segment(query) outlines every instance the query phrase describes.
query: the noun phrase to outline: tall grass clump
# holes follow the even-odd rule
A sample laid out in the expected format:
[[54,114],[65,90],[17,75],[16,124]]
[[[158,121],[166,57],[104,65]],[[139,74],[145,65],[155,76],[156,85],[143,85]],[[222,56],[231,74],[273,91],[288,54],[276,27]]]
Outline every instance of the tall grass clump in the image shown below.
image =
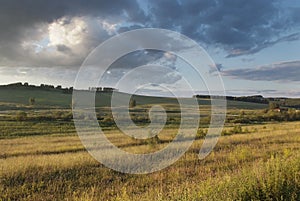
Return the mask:
[[261,165],[258,169],[254,169],[254,174],[252,176],[245,174],[251,178],[248,186],[245,186],[245,191],[240,191],[240,197],[244,200],[300,200],[300,158],[293,158],[287,159],[283,157],[276,157],[272,156],[265,164]]
[[269,160],[265,162],[261,161],[251,169],[252,168],[245,168],[241,173],[236,176],[224,176],[222,180],[210,182],[208,181],[201,184],[200,192],[198,195],[194,195],[193,198],[200,198],[204,200],[250,200],[254,200],[281,201],[285,200],[296,201],[300,200],[300,155],[296,157],[288,157],[283,156],[279,157],[272,156]]

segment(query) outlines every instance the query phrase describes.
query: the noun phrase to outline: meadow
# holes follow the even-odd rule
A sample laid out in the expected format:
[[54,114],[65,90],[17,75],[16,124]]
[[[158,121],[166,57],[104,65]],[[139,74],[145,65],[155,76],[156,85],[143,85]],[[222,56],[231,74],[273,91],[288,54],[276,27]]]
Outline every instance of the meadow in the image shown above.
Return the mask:
[[[210,119],[209,100],[200,99],[201,120],[196,138],[189,150],[174,164],[160,171],[143,175],[136,175],[117,172],[106,167],[97,161],[88,153],[77,135],[72,118],[72,113],[66,100],[48,105],[36,96],[36,105],[25,104],[25,98],[19,102],[14,102],[6,96],[7,102],[1,96],[0,110],[0,200],[80,200],[84,201],[113,200],[127,201],[132,200],[259,200],[300,200],[300,153],[299,149],[300,137],[300,124],[299,117],[293,109],[281,114],[267,110],[268,106],[264,104],[229,101],[226,123],[218,143],[209,156],[203,160],[198,160],[198,154],[204,139]],[[144,140],[138,140],[130,136],[124,135],[113,122],[110,110],[105,106],[98,106],[96,110],[99,123],[104,129],[106,137],[119,148],[131,153],[149,153],[159,150],[168,145],[177,133],[178,127],[180,121],[178,105],[166,99],[150,97],[147,101],[141,97],[135,97],[138,105],[130,109],[131,117],[137,125],[144,126],[150,123],[147,114],[152,105],[160,101],[168,113],[167,123],[162,132],[152,138]],[[102,94],[102,98],[110,94]],[[51,98],[43,100],[51,102]],[[143,104],[150,100],[151,104]],[[54,92],[52,98],[56,99]]]
[[[198,160],[198,153],[203,139],[196,140],[186,154],[174,164],[164,170],[146,175],[134,175],[119,173],[105,167],[90,156],[84,148],[76,134],[63,135],[58,131],[53,130],[52,134],[2,139],[0,145],[2,152],[0,156],[1,168],[0,199],[5,200],[300,200],[300,162],[299,141],[300,122],[272,123],[261,125],[242,126],[243,130],[247,129],[249,133],[222,136],[214,150],[205,160]],[[151,151],[161,148],[166,141],[155,146],[152,144],[138,143],[133,139],[126,137],[118,131],[107,131],[106,135],[115,144],[127,151],[134,153]],[[160,135],[162,140],[166,139],[173,133],[173,129],[167,129]]]

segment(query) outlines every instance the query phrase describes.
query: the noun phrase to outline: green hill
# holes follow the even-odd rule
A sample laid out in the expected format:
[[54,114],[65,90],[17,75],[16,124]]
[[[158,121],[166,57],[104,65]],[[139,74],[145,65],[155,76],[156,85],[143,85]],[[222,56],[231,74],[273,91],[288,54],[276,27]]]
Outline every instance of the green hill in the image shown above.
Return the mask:
[[[25,105],[29,105],[29,99],[34,97],[35,101],[35,106],[46,107],[54,107],[69,108],[71,104],[72,100],[72,95],[71,90],[51,87],[45,87],[45,88],[33,86],[15,85],[8,85],[4,86],[0,86],[0,102],[21,104]],[[136,101],[137,105],[152,104],[179,104],[176,98],[157,97],[133,95],[133,97]],[[265,104],[237,101],[231,100],[227,100],[228,108],[247,109],[261,109],[269,107]],[[95,100],[96,107],[106,107],[110,106],[112,92],[97,92]],[[119,92],[114,92],[120,94],[120,100],[119,104],[127,104],[122,101],[131,95],[125,93]],[[210,99],[206,98],[198,98],[199,105],[210,105]],[[84,93],[93,93],[88,91],[84,91]],[[185,101],[189,102],[190,99],[186,98]]]
[[0,102],[13,103],[17,103],[21,104],[28,105],[30,97],[35,99],[35,104],[39,106],[51,106],[66,107],[70,107],[72,96],[71,94],[67,94],[62,92],[61,90],[55,89],[50,90],[40,89],[35,89],[27,87],[15,88],[6,87],[6,88],[1,87],[0,90]]

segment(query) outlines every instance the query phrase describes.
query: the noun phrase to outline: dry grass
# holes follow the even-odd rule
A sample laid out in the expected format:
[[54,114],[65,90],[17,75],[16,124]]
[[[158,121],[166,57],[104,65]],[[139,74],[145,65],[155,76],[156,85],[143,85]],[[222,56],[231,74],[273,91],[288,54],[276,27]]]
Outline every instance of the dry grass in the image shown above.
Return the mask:
[[[198,160],[198,153],[203,141],[198,139],[183,157],[171,166],[161,171],[147,175],[131,175],[119,173],[106,168],[91,157],[85,150],[77,136],[37,136],[0,140],[1,157],[0,162],[1,177],[0,188],[0,200],[126,200],[231,200],[249,200],[265,196],[266,200],[280,200],[280,196],[296,200],[299,192],[299,174],[300,168],[296,165],[300,160],[299,153],[300,133],[300,122],[246,126],[251,132],[247,134],[239,134],[221,137],[213,152],[203,161]],[[134,153],[142,153],[152,151],[167,145],[167,141],[171,139],[176,131],[167,128],[159,137],[166,143],[159,144],[155,147],[139,142],[116,131],[110,131],[106,133],[109,139],[121,148]],[[266,195],[272,193],[276,195],[276,199]],[[261,192],[258,196],[249,190]],[[295,185],[292,189],[281,186]],[[291,193],[293,197],[288,197],[286,190]],[[273,178],[272,172],[277,176]],[[282,180],[288,181],[282,184]]]

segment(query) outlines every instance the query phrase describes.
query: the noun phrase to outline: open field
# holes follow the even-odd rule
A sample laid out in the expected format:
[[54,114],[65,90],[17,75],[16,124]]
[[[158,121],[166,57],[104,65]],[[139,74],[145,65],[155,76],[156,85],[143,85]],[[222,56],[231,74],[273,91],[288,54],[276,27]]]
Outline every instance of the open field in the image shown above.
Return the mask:
[[[247,200],[300,200],[300,113],[294,108],[279,112],[268,108],[267,104],[245,102],[232,100],[228,100],[227,116],[225,125],[218,143],[211,154],[203,160],[198,160],[198,154],[209,125],[211,116],[210,99],[199,98],[200,120],[199,128],[194,142],[188,151],[176,163],[161,171],[145,175],[135,175],[120,173],[107,168],[93,158],[86,150],[76,133],[72,117],[71,104],[71,94],[57,89],[46,90],[32,89],[11,92],[0,89],[0,200],[121,200]],[[130,108],[130,117],[137,126],[146,127],[150,122],[148,113],[153,105],[158,104],[165,109],[167,116],[167,121],[163,131],[153,138],[143,140],[139,140],[121,133],[115,123],[109,105],[111,93],[106,92],[96,94],[96,116],[99,124],[103,129],[107,138],[120,149],[134,154],[152,153],[165,147],[173,140],[177,133],[180,123],[180,107],[175,99],[156,97],[133,96],[137,103],[135,107]],[[198,115],[198,111],[188,110],[191,117]],[[34,105],[27,104],[30,97],[35,97]],[[289,104],[298,104],[296,100]],[[119,93],[124,97],[129,95]]]
[[[21,137],[0,140],[0,147],[1,151],[0,160],[1,167],[0,200],[146,200],[276,200],[300,200],[300,153],[299,149],[300,137],[300,122],[290,122],[288,123],[270,123],[262,125],[256,125],[242,126],[243,130],[247,129],[249,133],[231,135],[221,137],[213,152],[204,160],[200,161],[197,157],[202,140],[196,140],[190,149],[181,159],[171,166],[161,171],[147,175],[131,175],[119,173],[108,169],[93,159],[85,150],[75,133],[68,135],[50,135]],[[163,146],[171,136],[175,133],[173,129],[166,129],[159,137],[163,142],[154,146],[150,144],[141,143],[116,131],[107,131],[105,135],[115,144],[127,151],[135,153],[152,151]]]
[[0,0],[0,201],[300,201],[300,0],[156,0],[57,0]]
[[[23,107],[28,106],[30,97],[35,99],[35,105],[38,109],[39,107],[44,108],[54,107],[65,108],[70,108],[72,101],[72,93],[70,92],[66,93],[62,90],[56,89],[46,89],[26,87],[24,86],[22,87],[0,87],[0,103],[7,103],[7,107],[0,107],[0,111],[8,109],[16,109],[16,105],[23,105]],[[132,99],[136,99],[137,105],[154,104],[178,104],[178,100],[174,98],[158,97],[133,95]],[[268,107],[268,105],[264,104],[247,102],[228,100],[227,104],[229,108],[242,109],[263,109]],[[111,92],[97,92],[96,94],[95,101],[96,107],[109,107],[112,94]],[[199,98],[197,102],[201,105],[210,105],[210,99]],[[117,92],[121,99],[130,97],[130,95],[125,93]],[[87,91],[85,93],[89,94],[94,93]],[[185,100],[189,101],[189,98],[185,98]],[[121,102],[123,104],[127,103]]]
[[0,89],[0,102],[14,103],[25,104],[23,105],[28,105],[28,101],[30,97],[35,98],[37,105],[44,106],[51,106],[66,107],[70,107],[72,96],[71,94],[66,94],[61,92],[61,91],[53,89],[54,90],[48,90],[34,89],[34,90],[30,88],[25,89],[21,88],[14,88],[16,89],[7,88],[1,89],[3,88]]

